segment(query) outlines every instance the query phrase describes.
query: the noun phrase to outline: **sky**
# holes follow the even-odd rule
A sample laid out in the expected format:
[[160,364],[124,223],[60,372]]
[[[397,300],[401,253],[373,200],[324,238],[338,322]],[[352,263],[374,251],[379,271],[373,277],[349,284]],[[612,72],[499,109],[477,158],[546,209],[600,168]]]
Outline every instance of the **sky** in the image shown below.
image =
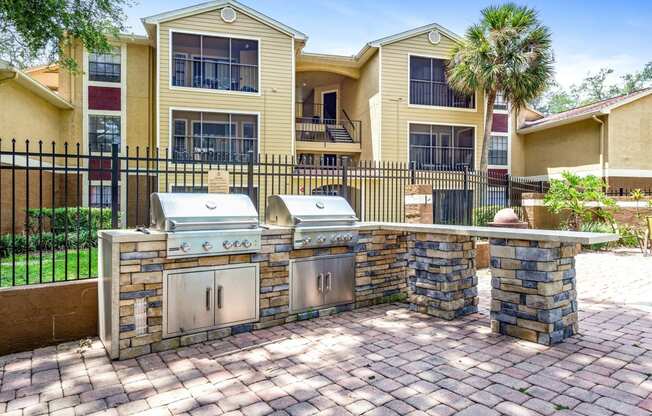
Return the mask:
[[[481,8],[497,2],[469,0],[446,2],[439,0],[278,0],[240,0],[245,4],[306,34],[309,38],[305,51],[349,55],[356,53],[366,42],[430,23],[435,22],[461,35],[469,25],[479,20]],[[605,66],[615,70],[610,81],[617,82],[620,75],[641,69],[652,57],[652,0],[587,1],[567,0],[517,1],[518,4],[526,4],[539,11],[540,18],[552,31],[555,56],[556,79],[565,87],[580,82],[590,72],[594,73]],[[145,34],[140,18],[199,3],[204,0],[137,0],[136,4],[127,9],[129,32]]]

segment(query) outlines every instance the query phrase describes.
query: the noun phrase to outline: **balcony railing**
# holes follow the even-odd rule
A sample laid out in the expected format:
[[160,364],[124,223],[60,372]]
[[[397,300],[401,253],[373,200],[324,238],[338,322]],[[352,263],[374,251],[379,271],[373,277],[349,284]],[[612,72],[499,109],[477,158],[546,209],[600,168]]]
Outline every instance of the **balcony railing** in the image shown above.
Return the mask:
[[417,169],[440,170],[464,170],[465,167],[470,170],[474,169],[474,148],[456,148],[443,146],[439,147],[411,146],[410,151],[410,162],[414,163]]
[[247,162],[250,152],[257,154],[257,145],[258,139],[254,138],[228,137],[200,136],[187,136],[175,135],[172,149],[172,159],[179,162],[187,162],[191,161],[204,162]]
[[172,85],[176,86],[222,90],[248,92],[258,92],[258,65],[252,65],[210,61],[184,58],[174,58],[174,69],[172,81]]
[[359,143],[361,135],[361,121],[357,120],[352,120],[346,112],[342,110],[338,118],[323,118],[322,104],[314,104],[296,103],[297,108],[296,125],[296,134],[297,140],[304,141],[329,142],[338,142],[345,143],[346,139],[342,140],[344,131],[353,143]]
[[455,91],[447,84],[443,82],[434,82],[418,80],[410,80],[410,104],[459,108],[466,108],[470,109],[475,108],[474,96],[462,94]]

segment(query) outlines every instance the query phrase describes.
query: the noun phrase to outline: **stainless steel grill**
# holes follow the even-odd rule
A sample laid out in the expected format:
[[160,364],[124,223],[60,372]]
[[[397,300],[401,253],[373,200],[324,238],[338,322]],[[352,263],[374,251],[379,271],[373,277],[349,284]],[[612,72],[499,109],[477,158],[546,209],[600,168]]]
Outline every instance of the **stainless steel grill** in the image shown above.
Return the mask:
[[259,227],[257,211],[248,196],[235,194],[183,193],[152,193],[151,198],[151,224],[153,229],[167,233],[167,256],[177,258],[184,257],[255,252],[260,250],[261,238],[261,228]]
[[268,198],[268,205],[266,211],[266,222],[271,225],[291,227],[294,235],[293,242],[294,248],[326,247],[335,246],[354,246],[358,239],[357,218],[354,211],[344,198],[336,196],[308,196],[286,195],[273,195]]

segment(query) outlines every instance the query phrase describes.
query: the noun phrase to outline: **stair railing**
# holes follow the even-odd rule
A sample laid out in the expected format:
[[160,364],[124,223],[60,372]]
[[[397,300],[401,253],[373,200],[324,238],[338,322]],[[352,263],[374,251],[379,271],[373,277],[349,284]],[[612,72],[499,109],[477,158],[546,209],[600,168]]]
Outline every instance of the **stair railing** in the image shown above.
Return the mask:
[[361,127],[360,129],[361,124],[359,120],[352,120],[344,109],[341,110],[344,116],[342,120],[342,124],[349,134],[353,142],[358,143],[360,142],[360,133]]

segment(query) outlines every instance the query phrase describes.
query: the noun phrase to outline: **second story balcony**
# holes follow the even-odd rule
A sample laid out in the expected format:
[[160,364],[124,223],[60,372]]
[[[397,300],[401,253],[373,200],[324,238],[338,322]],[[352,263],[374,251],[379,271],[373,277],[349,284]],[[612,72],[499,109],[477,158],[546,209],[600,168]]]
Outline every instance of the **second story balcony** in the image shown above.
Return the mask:
[[337,143],[342,144],[359,144],[361,135],[361,122],[358,120],[352,120],[345,110],[341,110],[339,115],[333,110],[326,109],[323,104],[301,103],[296,103],[297,110],[295,119],[296,125],[296,140],[307,142]]

